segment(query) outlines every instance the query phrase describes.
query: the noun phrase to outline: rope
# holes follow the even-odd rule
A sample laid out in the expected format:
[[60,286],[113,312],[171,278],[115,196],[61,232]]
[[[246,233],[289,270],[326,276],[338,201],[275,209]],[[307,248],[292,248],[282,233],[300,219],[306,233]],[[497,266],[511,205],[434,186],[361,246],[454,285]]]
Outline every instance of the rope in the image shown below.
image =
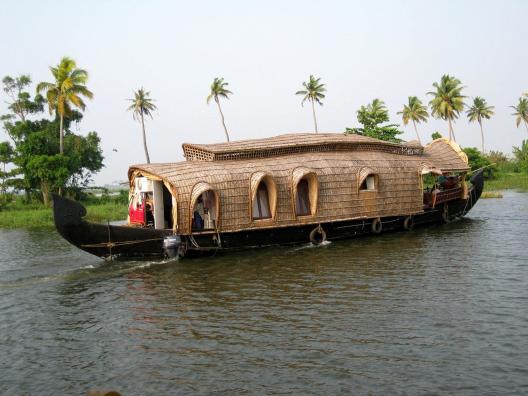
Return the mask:
[[152,238],[154,239],[136,240],[132,241],[112,242],[110,242],[112,241],[93,244],[87,244],[79,245],[82,247],[107,247],[111,249],[112,247],[119,246],[127,245],[136,244],[152,241],[162,240],[164,238]]

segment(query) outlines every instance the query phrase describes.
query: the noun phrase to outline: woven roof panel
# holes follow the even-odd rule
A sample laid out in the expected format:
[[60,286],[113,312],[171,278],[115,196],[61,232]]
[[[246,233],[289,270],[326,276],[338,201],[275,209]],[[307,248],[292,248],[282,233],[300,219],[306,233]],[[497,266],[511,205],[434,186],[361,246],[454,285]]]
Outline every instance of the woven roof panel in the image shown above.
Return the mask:
[[314,152],[350,151],[359,149],[387,151],[405,155],[421,155],[424,148],[415,142],[411,142],[407,144],[400,144],[382,141],[368,137],[352,134],[346,135],[342,133],[295,133],[276,136],[269,138],[244,140],[217,144],[183,144],[184,155],[188,161],[220,161],[258,158]]

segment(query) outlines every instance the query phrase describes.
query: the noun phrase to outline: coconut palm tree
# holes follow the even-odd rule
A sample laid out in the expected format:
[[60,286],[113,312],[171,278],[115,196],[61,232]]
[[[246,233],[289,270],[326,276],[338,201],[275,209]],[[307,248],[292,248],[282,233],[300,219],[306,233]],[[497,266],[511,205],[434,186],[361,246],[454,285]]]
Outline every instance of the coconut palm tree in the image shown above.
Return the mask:
[[147,163],[150,163],[150,159],[147,146],[144,120],[144,116],[149,116],[153,118],[152,114],[157,108],[154,103],[154,99],[149,98],[150,92],[144,90],[144,88],[141,88],[134,92],[134,98],[128,100],[132,102],[131,106],[128,107],[127,111],[133,111],[133,119],[141,122],[144,149]]
[[304,95],[301,104],[303,105],[306,100],[310,101],[312,106],[312,110],[315,129],[315,133],[318,133],[317,121],[315,111],[315,102],[322,106],[324,104],[320,101],[325,98],[324,92],[326,92],[325,84],[321,83],[320,78],[316,78],[310,74],[308,82],[303,82],[302,84],[305,89],[296,92],[295,95]]
[[222,124],[225,132],[226,137],[228,142],[230,141],[229,134],[225,124],[225,120],[220,104],[220,97],[227,99],[229,99],[228,95],[232,94],[232,92],[226,89],[229,83],[225,82],[223,78],[215,78],[210,88],[210,93],[206,99],[207,105],[213,98],[217,104],[221,117]]
[[412,120],[416,134],[417,140],[421,145],[421,140],[417,130],[416,124],[422,122],[426,122],[428,118],[428,114],[427,109],[422,103],[416,96],[409,96],[408,99],[408,104],[404,105],[403,110],[397,113],[402,115],[403,124],[406,125]]
[[490,119],[493,114],[494,116],[494,106],[488,106],[485,99],[478,96],[474,98],[473,103],[469,109],[467,110],[466,114],[470,122],[477,121],[480,126],[481,134],[482,152],[485,153],[484,137],[482,123],[482,119]]
[[462,95],[462,89],[465,88],[461,85],[461,81],[454,77],[449,75],[443,75],[439,84],[434,82],[433,87],[437,90],[426,93],[433,96],[433,98],[429,103],[431,107],[431,113],[435,118],[439,118],[448,121],[449,131],[449,139],[456,141],[452,124],[455,119],[458,118],[459,114],[464,108],[464,100],[465,96]]
[[515,110],[516,111],[512,115],[516,116],[516,126],[519,127],[520,123],[523,122],[528,132],[528,99],[524,98],[519,98],[519,103],[515,106],[510,106],[511,108]]
[[86,70],[78,69],[76,63],[73,59],[64,56],[56,67],[49,67],[54,78],[55,82],[40,82],[36,88],[38,94],[45,90],[50,114],[54,113],[60,118],[60,153],[63,154],[64,126],[64,119],[71,115],[73,106],[81,110],[85,110],[85,104],[82,97],[93,99],[93,94],[85,85],[88,79],[88,74]]

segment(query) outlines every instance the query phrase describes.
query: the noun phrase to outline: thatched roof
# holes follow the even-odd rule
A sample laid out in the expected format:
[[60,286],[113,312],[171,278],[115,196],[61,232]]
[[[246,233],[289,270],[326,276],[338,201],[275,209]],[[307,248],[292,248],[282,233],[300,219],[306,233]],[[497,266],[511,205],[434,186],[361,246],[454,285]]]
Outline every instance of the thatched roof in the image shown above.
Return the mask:
[[268,138],[236,141],[227,143],[209,144],[195,144],[183,143],[184,155],[188,161],[215,161],[241,159],[262,158],[311,152],[325,152],[371,150],[381,151],[407,155],[419,155],[423,154],[423,148],[415,141],[405,144],[392,143],[354,134],[332,133],[291,133]]
[[[281,153],[271,157],[225,160],[197,160],[172,163],[134,165],[128,170],[131,183],[138,174],[164,181],[178,201],[177,222],[180,232],[189,232],[194,201],[201,191],[208,188],[217,192],[220,202],[220,231],[232,231],[242,229],[285,226],[300,223],[314,223],[375,216],[388,216],[422,212],[421,172],[424,168],[439,169],[443,171],[468,171],[467,160],[456,145],[443,140],[436,141],[424,148],[413,146],[424,152],[419,155],[405,150],[408,146],[389,143],[359,136],[346,136],[339,134],[319,136],[310,134],[294,140],[305,144],[304,138],[316,148],[332,140],[336,142],[368,143],[367,147],[361,146],[350,151],[346,150],[317,150],[286,155]],[[292,208],[296,185],[301,178],[312,175],[318,190],[313,215],[297,218]],[[260,181],[266,179],[272,186],[270,193],[272,217],[269,223],[253,221],[251,215],[251,202]],[[251,150],[247,141],[205,146],[212,154],[223,153],[230,148],[237,148],[231,152],[240,152],[245,147],[249,152],[256,153],[260,151]],[[378,175],[379,189],[375,193],[359,191],[360,182],[369,174]],[[279,150],[277,141],[287,141],[281,148],[295,147],[291,134],[270,139],[260,139],[259,147],[264,147],[264,140],[273,143],[273,150]],[[387,146],[396,150],[386,150]]]
[[468,160],[467,156],[456,143],[445,138],[441,138],[433,141],[424,148],[424,157],[428,158],[435,167],[445,172],[451,172],[466,171],[470,169],[468,165]]

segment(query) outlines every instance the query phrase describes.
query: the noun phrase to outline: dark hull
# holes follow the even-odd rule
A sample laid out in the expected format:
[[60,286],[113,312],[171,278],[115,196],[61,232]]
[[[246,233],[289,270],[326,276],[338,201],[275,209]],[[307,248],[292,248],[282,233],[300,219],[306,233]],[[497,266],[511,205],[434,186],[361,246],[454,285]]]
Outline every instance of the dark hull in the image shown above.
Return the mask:
[[[232,250],[279,245],[291,245],[312,242],[317,243],[324,239],[331,241],[365,235],[410,229],[427,225],[449,222],[466,215],[480,198],[484,183],[482,171],[478,171],[473,177],[468,199],[460,199],[441,204],[433,209],[429,209],[410,218],[403,216],[384,217],[379,219],[361,219],[315,224],[233,232],[192,234],[192,236],[182,235],[178,253],[182,256],[192,256]],[[162,257],[166,254],[163,248],[164,237],[174,234],[171,230],[158,230],[150,228],[141,228],[92,223],[81,219],[87,212],[79,203],[54,195],[54,217],[57,230],[64,238],[77,247],[102,258],[115,257],[133,258],[142,257]]]

